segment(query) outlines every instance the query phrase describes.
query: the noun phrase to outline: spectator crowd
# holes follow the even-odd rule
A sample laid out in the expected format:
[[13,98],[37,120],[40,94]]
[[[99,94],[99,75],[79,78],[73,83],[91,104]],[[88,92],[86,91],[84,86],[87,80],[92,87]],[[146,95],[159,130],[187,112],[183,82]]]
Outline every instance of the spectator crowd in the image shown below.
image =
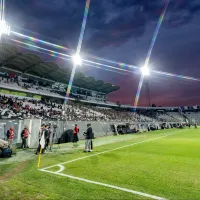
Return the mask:
[[6,118],[10,119],[15,118],[22,119],[27,118],[50,119],[54,119],[74,121],[111,121],[136,122],[162,122],[166,121],[171,122],[178,122],[182,120],[181,115],[174,117],[166,113],[159,114],[155,111],[151,113],[138,111],[139,112],[133,112],[129,110],[116,107],[117,108],[103,107],[93,106],[90,104],[85,104],[80,102],[72,101],[68,101],[67,105],[65,105],[61,102],[57,102],[46,99],[39,100],[33,99],[13,97],[3,96],[5,95],[0,95],[0,117],[5,119]]
[[[129,109],[123,109],[119,106],[111,107],[106,106],[106,96],[102,97],[102,100],[99,95],[100,100],[96,99],[97,105],[93,106],[93,105],[89,103],[92,99],[92,92],[87,91],[83,89],[72,88],[73,94],[70,94],[70,97],[76,101],[70,100],[67,105],[63,105],[63,96],[65,96],[65,87],[62,91],[57,88],[51,87],[51,84],[46,82],[40,81],[29,77],[29,78],[14,74],[9,74],[4,72],[0,72],[0,83],[5,86],[19,87],[19,88],[31,91],[41,95],[50,96],[54,95],[62,97],[60,100],[51,100],[47,99],[37,100],[33,98],[25,98],[11,97],[0,95],[0,118],[6,118],[10,119],[15,118],[21,119],[28,118],[51,119],[67,120],[76,121],[108,121],[139,122],[152,122],[150,123],[159,122],[179,122],[183,121],[183,117],[177,112],[176,113],[162,112],[162,113],[152,110],[146,110],[134,112]],[[97,106],[99,101],[105,106],[101,107]],[[87,100],[88,103],[83,103],[78,100]]]

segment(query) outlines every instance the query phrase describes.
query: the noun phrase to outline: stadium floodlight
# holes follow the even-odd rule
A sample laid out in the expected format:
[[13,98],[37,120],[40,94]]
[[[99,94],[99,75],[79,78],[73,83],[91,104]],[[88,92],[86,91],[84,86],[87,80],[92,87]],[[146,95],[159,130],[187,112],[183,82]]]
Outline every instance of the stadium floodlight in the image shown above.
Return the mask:
[[74,64],[77,65],[81,66],[82,64],[82,60],[80,56],[81,55],[75,54],[72,58]]
[[141,73],[142,71],[143,76],[148,76],[150,74],[149,69],[149,68],[145,66],[141,68]]
[[10,33],[10,26],[6,24],[6,22],[2,20],[0,22],[0,36],[3,34],[9,35]]

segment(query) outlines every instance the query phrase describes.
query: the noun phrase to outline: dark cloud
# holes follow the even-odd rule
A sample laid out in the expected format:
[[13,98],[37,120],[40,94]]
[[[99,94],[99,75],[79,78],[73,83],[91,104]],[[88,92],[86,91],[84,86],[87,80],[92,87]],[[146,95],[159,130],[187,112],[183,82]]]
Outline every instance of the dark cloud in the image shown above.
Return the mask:
[[[126,42],[131,38],[135,38],[140,37],[145,33],[146,27],[149,23],[157,22],[163,10],[164,4],[165,1],[156,0],[152,1],[140,0],[132,0],[134,1],[126,0],[112,0],[112,9],[107,10],[106,7],[109,5],[105,5],[104,4],[105,8],[101,15],[103,16],[100,23],[95,19],[95,27],[92,28],[97,29],[96,33],[92,34],[90,39],[88,42],[88,48],[99,48],[111,45],[118,46]],[[199,12],[200,6],[200,2],[193,0],[173,0],[175,1],[170,1],[164,22],[164,26],[167,28],[176,28],[182,25],[189,23],[192,19],[195,14]],[[88,23],[89,28],[91,26],[92,16]],[[92,42],[93,46],[90,44],[92,40],[96,42]]]
[[[99,56],[140,66],[143,64],[145,58],[157,23],[166,1],[161,0],[91,0],[88,18],[83,43],[83,51]],[[200,18],[200,0],[171,0],[154,48],[151,56],[150,63],[154,69],[186,75],[198,77],[200,72],[199,67],[200,62],[198,52],[199,52]],[[21,0],[16,2],[16,0],[8,0],[6,4],[7,19],[10,23],[17,30],[42,39],[76,49],[77,43],[79,37],[85,4],[85,0]],[[149,85],[151,94],[152,102],[158,105],[176,105],[180,104],[188,105],[196,102],[190,97],[199,90],[196,83],[191,86],[189,82],[174,81],[168,78],[164,79],[160,77],[152,75]],[[79,70],[90,75],[94,75],[96,79],[102,79],[122,87],[119,91],[110,95],[111,100],[115,101],[120,100],[124,103],[133,103],[138,84],[139,78],[130,74],[126,76],[111,72],[107,73],[101,69],[85,67]],[[140,105],[146,105],[148,104],[145,86],[142,88]],[[66,62],[60,61],[64,67]],[[196,101],[200,98],[195,96]]]
[[77,44],[77,40],[79,36],[81,24],[82,22],[85,3],[84,1],[71,1],[61,0],[57,1],[53,0],[47,2],[47,1],[43,0],[39,1],[35,0],[25,1],[21,0],[18,4],[13,0],[8,2],[7,10],[8,14],[7,20],[11,22],[16,28],[23,28],[31,31],[36,32],[42,35],[47,35],[55,39],[59,40],[66,45],[71,48],[75,48]]
[[[84,43],[85,48],[93,49],[112,45],[119,46],[127,42],[131,38],[141,37],[145,32],[147,25],[152,22],[157,22],[160,15],[163,9],[165,1],[157,0],[112,0],[105,0],[101,1],[93,0],[91,2],[86,30],[86,36],[87,40]],[[9,16],[17,19],[16,15],[21,17],[20,21],[24,21],[24,25],[23,28],[30,29],[44,35],[51,34],[51,36],[59,40],[65,41],[65,44],[74,48],[77,44],[77,39],[79,36],[85,3],[83,0],[75,0],[71,1],[65,0],[52,0],[48,1],[44,0],[36,1],[38,0],[21,0],[16,4],[15,0],[7,1]],[[196,0],[171,0],[169,6],[164,23],[164,27],[175,27],[189,23],[193,16],[199,12],[200,8],[200,3]],[[17,26],[21,26],[21,24],[17,24]]]

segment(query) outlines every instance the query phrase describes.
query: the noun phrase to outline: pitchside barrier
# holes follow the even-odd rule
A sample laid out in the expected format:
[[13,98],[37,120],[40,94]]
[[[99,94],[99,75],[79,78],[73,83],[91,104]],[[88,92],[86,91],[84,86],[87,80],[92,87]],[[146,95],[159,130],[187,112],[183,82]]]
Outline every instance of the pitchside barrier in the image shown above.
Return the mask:
[[[85,138],[83,134],[86,130],[87,128],[87,124],[91,124],[95,137],[110,136],[108,135],[118,134],[116,126],[124,126],[127,124],[126,123],[110,121],[111,122],[107,122],[85,121],[45,121],[38,119],[34,119],[14,120],[7,120],[1,119],[0,122],[0,139],[2,139],[6,138],[6,134],[8,129],[13,125],[15,133],[14,144],[18,144],[18,147],[21,143],[21,131],[23,130],[24,126],[28,126],[29,129],[31,134],[29,135],[28,140],[28,146],[31,148],[36,148],[38,144],[38,135],[41,124],[51,124],[50,128],[52,133],[51,137],[54,135],[54,143],[58,142],[58,139],[66,133],[67,136],[71,135],[70,136],[67,140],[65,137],[66,141],[70,142],[71,140],[72,131],[74,128],[75,124],[78,124],[80,132],[79,135],[79,139],[83,139]],[[142,122],[134,122],[128,124],[131,129],[135,128],[141,132],[146,131],[148,127],[148,123]],[[153,123],[158,127],[159,130],[161,128],[161,124],[157,123]],[[50,138],[51,141],[53,139],[52,138]]]
[[79,136],[80,140],[85,138],[83,134],[86,130],[87,128],[87,124],[89,124],[90,123],[93,129],[94,134],[95,132],[95,137],[99,137],[103,136],[112,135],[113,133],[110,127],[110,123],[102,122],[93,122],[83,121],[79,122],[71,121],[43,121],[39,119],[25,119],[23,120],[0,120],[0,139],[2,139],[6,138],[7,131],[12,125],[14,128],[15,136],[14,140],[14,144],[20,144],[21,142],[21,132],[25,126],[28,126],[30,133],[31,133],[28,138],[28,146],[31,148],[36,148],[38,144],[38,136],[39,130],[42,124],[51,124],[50,128],[52,133],[51,136],[55,135],[54,136],[54,140],[56,143],[63,133],[68,131],[72,133],[72,131],[74,128],[75,124],[78,124],[80,131]]

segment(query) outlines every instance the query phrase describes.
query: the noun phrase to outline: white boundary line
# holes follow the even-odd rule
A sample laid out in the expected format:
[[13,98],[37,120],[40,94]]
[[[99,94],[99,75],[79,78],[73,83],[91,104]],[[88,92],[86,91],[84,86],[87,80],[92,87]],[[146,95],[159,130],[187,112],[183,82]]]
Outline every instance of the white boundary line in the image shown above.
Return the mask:
[[73,176],[65,174],[59,172],[60,170],[56,172],[51,171],[42,169],[40,169],[40,171],[53,174],[56,175],[57,175],[65,177],[72,179],[73,179],[85,182],[92,184],[98,185],[114,189],[119,190],[125,192],[131,193],[133,194],[142,196],[157,200],[167,200],[164,198],[160,197],[145,193],[133,190],[112,185],[103,183],[90,180],[86,179]]
[[56,172],[58,173],[62,172],[65,168],[63,165],[58,164],[57,166],[61,168]]
[[94,154],[93,154],[86,156],[75,159],[61,163],[56,164],[48,167],[42,168],[43,170],[58,166],[59,165],[67,164],[73,162],[84,159],[95,156],[110,152],[114,151],[128,147],[144,143],[151,141],[152,141],[166,137],[179,133],[185,131],[184,129],[183,131],[173,132],[167,132],[170,134],[166,134],[162,136],[157,137],[150,139],[145,140],[138,142],[127,145],[120,147],[116,148],[101,152]]
[[[78,177],[73,176],[66,174],[61,173],[64,169],[65,167],[61,164],[65,164],[88,158],[94,156],[100,155],[105,153],[110,152],[124,148],[135,145],[145,143],[151,141],[157,140],[158,139],[167,137],[184,131],[184,130],[182,131],[172,132],[168,132],[168,134],[150,139],[149,139],[131,144],[120,147],[113,149],[90,155],[75,159],[58,164],[54,165],[41,169],[40,170],[40,171],[53,174],[55,175],[59,175],[65,177],[81,181],[97,185],[99,185],[110,188],[123,191],[126,192],[142,196],[157,200],[167,200],[164,198],[137,191],[112,185],[94,181]],[[45,170],[56,166],[61,168],[59,170],[55,172],[47,170]]]

